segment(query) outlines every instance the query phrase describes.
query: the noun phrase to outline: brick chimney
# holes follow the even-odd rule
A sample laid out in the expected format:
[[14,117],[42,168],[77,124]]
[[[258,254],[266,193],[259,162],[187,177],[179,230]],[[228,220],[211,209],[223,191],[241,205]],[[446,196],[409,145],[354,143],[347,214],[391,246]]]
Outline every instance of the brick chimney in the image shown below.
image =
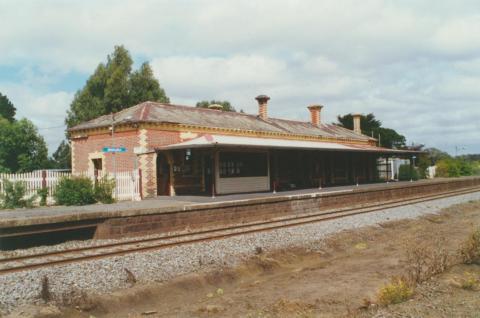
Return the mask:
[[268,100],[271,98],[265,95],[260,95],[255,98],[258,102],[259,108],[258,116],[262,119],[265,120],[267,120],[268,116],[267,107],[268,109]]
[[310,112],[311,117],[311,121],[312,125],[319,127],[321,123],[321,110],[323,107],[323,105],[309,105],[308,108]]
[[362,114],[358,113],[354,113],[356,114],[352,114],[353,120],[353,131],[358,134],[362,134],[361,129],[361,118]]

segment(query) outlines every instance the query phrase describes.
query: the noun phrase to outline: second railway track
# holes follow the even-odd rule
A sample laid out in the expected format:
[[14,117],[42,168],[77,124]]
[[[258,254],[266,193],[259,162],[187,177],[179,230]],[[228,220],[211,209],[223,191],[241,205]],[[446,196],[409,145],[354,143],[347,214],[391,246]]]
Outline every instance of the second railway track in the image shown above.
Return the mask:
[[127,240],[99,245],[94,245],[62,250],[20,256],[8,257],[0,259],[0,275],[5,274],[39,268],[97,259],[108,257],[119,256],[131,253],[141,252],[206,241],[283,228],[336,219],[362,214],[418,203],[480,191],[480,187],[464,189],[408,199],[395,200],[361,207],[353,207],[315,213],[305,214],[284,218],[252,223],[229,226],[229,227],[158,237],[153,237]]

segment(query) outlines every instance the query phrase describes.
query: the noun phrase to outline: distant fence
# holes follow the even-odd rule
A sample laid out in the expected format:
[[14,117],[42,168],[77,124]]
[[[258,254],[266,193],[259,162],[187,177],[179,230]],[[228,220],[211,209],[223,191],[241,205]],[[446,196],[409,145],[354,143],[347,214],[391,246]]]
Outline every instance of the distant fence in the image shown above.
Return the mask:
[[[5,179],[14,182],[22,181],[25,184],[27,197],[37,194],[37,191],[43,188],[48,188],[48,202],[53,202],[53,194],[54,194],[59,181],[63,177],[70,177],[72,176],[71,172],[51,170],[43,170],[26,173],[0,173],[0,193],[4,193],[4,187],[3,180]],[[119,200],[130,200],[135,201],[141,199],[140,188],[140,171],[138,170],[117,172],[115,176],[108,174],[109,178],[115,179],[116,188],[113,194]],[[92,179],[93,183],[104,175],[83,174]]]

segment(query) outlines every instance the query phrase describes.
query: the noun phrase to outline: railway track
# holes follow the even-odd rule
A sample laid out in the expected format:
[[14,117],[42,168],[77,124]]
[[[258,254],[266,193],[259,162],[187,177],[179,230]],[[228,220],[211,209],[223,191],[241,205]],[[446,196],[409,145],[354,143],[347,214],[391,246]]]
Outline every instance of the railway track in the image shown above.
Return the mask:
[[182,245],[208,241],[241,235],[283,228],[336,219],[355,215],[364,214],[397,207],[480,191],[480,187],[475,187],[432,195],[386,202],[360,207],[354,207],[316,213],[297,215],[297,216],[232,226],[225,228],[207,230],[191,233],[185,233],[167,236],[135,239],[99,245],[94,245],[76,248],[34,254],[3,258],[0,259],[0,275],[39,268],[97,259],[108,257],[119,256],[136,252],[142,252]]

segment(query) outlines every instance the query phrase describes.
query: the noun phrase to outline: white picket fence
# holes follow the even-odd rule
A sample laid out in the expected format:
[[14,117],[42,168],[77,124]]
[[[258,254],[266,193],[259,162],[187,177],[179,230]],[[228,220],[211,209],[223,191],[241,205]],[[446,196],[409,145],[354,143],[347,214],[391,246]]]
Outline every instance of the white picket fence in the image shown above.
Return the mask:
[[[59,180],[63,177],[68,177],[72,176],[71,172],[51,170],[42,170],[26,173],[14,173],[16,174],[4,173],[0,173],[0,193],[4,193],[4,187],[3,180],[5,179],[14,182],[20,181],[25,183],[26,189],[26,196],[29,197],[36,194],[38,190],[44,187],[48,188],[49,197],[46,199],[49,203],[53,202],[53,195]],[[140,190],[140,175],[139,170],[131,171],[117,172],[115,178],[111,174],[107,176],[110,178],[115,179],[116,188],[113,194],[119,200],[129,200],[136,201],[141,199]],[[92,174],[82,174],[92,179],[92,182],[95,182],[95,176]],[[100,175],[96,178],[100,178],[104,175]]]

